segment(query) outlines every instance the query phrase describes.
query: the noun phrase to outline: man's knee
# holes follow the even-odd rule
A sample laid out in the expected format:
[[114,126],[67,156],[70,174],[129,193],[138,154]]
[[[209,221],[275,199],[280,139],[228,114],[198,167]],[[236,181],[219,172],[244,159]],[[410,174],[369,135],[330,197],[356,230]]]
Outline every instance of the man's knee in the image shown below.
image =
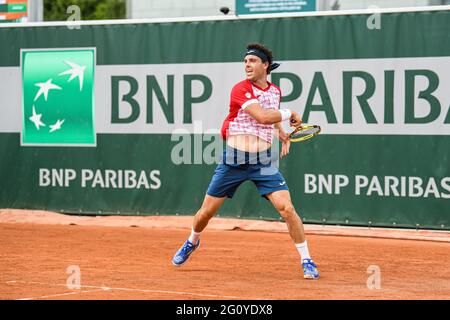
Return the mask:
[[281,215],[285,220],[289,220],[293,218],[296,213],[295,209],[292,203],[286,203],[281,206],[280,210],[279,210]]
[[203,206],[198,210],[197,215],[200,217],[210,219],[214,215],[214,211],[208,206]]

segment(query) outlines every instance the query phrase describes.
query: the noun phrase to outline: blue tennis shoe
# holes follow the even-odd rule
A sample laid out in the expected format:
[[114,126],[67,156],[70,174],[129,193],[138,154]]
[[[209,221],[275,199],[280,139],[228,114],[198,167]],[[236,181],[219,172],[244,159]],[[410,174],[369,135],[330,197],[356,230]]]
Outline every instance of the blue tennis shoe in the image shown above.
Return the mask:
[[195,245],[188,240],[186,240],[186,241],[181,248],[177,251],[172,260],[173,265],[177,266],[181,266],[182,265],[187,261],[189,257],[200,245],[200,239],[197,244],[198,245]]
[[318,272],[316,264],[314,263],[312,259],[304,259],[302,263],[302,266],[304,274],[304,278],[307,279],[318,279],[319,277],[319,272]]

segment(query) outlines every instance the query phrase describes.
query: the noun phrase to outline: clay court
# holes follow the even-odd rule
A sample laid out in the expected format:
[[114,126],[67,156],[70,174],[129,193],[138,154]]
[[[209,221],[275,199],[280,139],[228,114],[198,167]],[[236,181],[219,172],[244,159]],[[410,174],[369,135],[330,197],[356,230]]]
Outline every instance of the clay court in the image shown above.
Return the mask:
[[[38,212],[15,212],[0,210],[0,299],[100,299],[201,300],[210,299],[233,300],[249,299],[253,300],[278,299],[288,300],[311,299],[450,299],[450,267],[449,232],[408,231],[359,228],[344,228],[305,225],[311,251],[321,273],[319,281],[303,280],[298,256],[283,223],[229,219],[215,219],[202,237],[202,245],[186,265],[176,269],[171,263],[171,258],[189,232],[190,217],[77,217]],[[81,276],[79,289],[68,289],[67,284],[70,275],[66,271],[71,266],[79,266]],[[380,270],[380,288],[369,288],[367,282],[372,273],[368,273],[369,266],[377,266]]]

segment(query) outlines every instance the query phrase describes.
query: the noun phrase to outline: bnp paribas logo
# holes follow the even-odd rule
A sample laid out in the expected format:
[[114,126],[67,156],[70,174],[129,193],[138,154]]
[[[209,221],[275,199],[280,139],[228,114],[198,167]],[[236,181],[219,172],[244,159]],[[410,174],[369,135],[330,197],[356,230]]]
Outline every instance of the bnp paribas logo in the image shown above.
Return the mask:
[[96,146],[96,138],[94,116],[94,74],[96,59],[96,48],[83,48],[79,49],[21,49],[22,93],[22,128],[21,143],[24,147],[28,145],[37,146]]

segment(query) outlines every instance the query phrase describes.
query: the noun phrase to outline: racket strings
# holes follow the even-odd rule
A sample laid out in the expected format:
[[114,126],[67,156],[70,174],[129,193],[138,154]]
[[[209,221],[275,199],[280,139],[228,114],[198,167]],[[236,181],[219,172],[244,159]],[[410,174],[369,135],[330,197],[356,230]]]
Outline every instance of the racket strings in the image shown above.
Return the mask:
[[317,128],[309,128],[311,129],[301,130],[297,132],[293,133],[291,137],[295,138],[296,137],[300,137],[315,134],[319,131]]
[[295,142],[302,141],[309,139],[315,136],[320,133],[321,129],[319,126],[308,126],[306,127],[302,127],[298,128],[289,135],[291,142]]

